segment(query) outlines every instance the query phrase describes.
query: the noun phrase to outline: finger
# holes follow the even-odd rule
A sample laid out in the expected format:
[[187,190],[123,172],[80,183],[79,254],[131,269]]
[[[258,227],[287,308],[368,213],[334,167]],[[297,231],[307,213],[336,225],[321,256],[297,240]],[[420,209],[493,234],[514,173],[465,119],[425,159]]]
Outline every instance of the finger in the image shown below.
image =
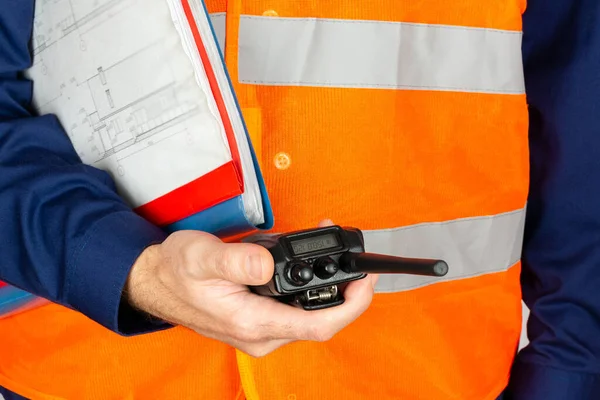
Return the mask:
[[372,284],[372,286],[374,289],[379,279],[380,275],[378,274],[370,274],[369,276],[371,280]]
[[254,331],[258,340],[285,339],[320,341],[326,341],[354,320],[368,308],[373,296],[372,280],[368,277],[361,280],[350,283],[344,292],[345,302],[341,305],[317,311],[307,311],[300,308],[279,302],[271,298],[266,298],[259,296],[251,296],[248,300],[247,305],[253,312],[248,314],[248,318],[245,322],[251,326],[256,327]]
[[253,357],[261,357],[266,355],[283,346],[296,341],[293,339],[270,339],[258,340],[252,339],[250,340],[243,338],[243,335],[239,335],[233,336],[229,331],[223,332],[219,330],[214,331],[206,328],[209,324],[203,324],[200,326],[192,329],[199,334],[205,337],[224,342],[237,349]]
[[328,323],[335,333],[351,323],[367,310],[372,300],[374,292],[372,280],[368,277],[360,280],[351,282],[347,285],[343,293],[345,300],[341,305],[322,310],[314,311],[317,317],[321,319],[321,324]]
[[330,219],[323,219],[325,220],[321,220],[318,224],[318,227],[322,227],[333,226],[334,224],[334,222]]
[[244,318],[237,321],[238,325],[237,329],[251,334],[251,337],[241,338],[247,342],[261,342],[275,340],[295,340],[304,339],[306,336],[301,333],[305,322],[306,311],[295,306],[283,303],[273,298],[249,293],[244,303],[247,313],[245,313]]
[[370,279],[367,278],[352,282],[346,287],[343,294],[345,301],[341,305],[311,312],[310,318],[306,319],[302,326],[304,328],[302,332],[304,340],[309,340],[322,342],[330,340],[338,333],[354,321],[363,313],[367,310],[372,300],[373,294],[373,287]]
[[264,247],[249,243],[226,243],[214,241],[198,247],[197,254],[198,264],[202,270],[204,279],[223,279],[238,284],[251,286],[265,284],[271,279],[274,273],[274,261],[272,256]]
[[246,354],[252,357],[257,358],[263,357],[284,346],[295,341],[291,339],[279,339],[277,340],[272,340],[260,343],[249,343],[251,344],[244,343],[234,344],[234,347]]

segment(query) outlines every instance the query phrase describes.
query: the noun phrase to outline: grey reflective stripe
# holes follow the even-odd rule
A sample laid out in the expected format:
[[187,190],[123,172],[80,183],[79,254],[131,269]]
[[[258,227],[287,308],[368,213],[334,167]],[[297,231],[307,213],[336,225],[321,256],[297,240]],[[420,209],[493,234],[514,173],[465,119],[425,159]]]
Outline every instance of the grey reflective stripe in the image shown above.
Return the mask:
[[432,90],[518,94],[525,93],[521,53],[522,32],[465,27],[371,21],[288,18],[253,16],[242,16],[240,23],[239,46],[239,78],[240,82],[268,85],[282,85]]
[[226,13],[210,13],[210,17],[213,28],[217,37],[217,40],[222,52],[224,52],[225,48],[226,30]]
[[376,292],[395,292],[412,289],[442,281],[473,277],[485,274],[504,271],[519,261],[521,253],[525,214],[525,208],[512,212],[491,216],[454,220],[440,223],[430,223],[389,230],[364,231],[366,251],[410,257],[436,258],[447,260],[449,267],[449,273],[443,278],[426,277],[406,275],[381,275],[376,288]]

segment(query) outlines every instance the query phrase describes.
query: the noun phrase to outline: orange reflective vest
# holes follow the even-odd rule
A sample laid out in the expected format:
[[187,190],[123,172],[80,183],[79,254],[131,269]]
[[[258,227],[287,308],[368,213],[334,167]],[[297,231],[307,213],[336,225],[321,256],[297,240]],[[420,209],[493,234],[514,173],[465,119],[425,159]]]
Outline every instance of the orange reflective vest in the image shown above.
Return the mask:
[[446,259],[451,269],[444,279],[406,276],[381,276],[372,305],[361,318],[326,343],[294,343],[258,360],[181,327],[128,339],[107,331],[85,317],[53,304],[0,321],[0,385],[33,399],[185,399],[312,400],[324,398],[361,399],[427,399],[494,400],[506,386],[521,330],[519,263],[528,181],[527,113],[521,61],[521,19],[526,0],[428,0],[297,1],[293,0],[215,0],[207,2],[259,157],[275,210],[276,232],[314,226],[322,217],[364,229],[368,251]]

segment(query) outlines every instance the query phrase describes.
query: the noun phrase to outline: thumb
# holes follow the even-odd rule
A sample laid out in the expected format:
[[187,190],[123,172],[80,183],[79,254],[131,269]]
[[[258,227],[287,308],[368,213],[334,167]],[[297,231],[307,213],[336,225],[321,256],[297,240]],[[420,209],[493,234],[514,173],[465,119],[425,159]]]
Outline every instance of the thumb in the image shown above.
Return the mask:
[[325,227],[334,225],[334,222],[330,219],[323,219],[325,220],[321,220],[318,224],[318,227]]
[[203,264],[207,278],[222,279],[238,284],[247,285],[261,285],[266,283],[272,278],[274,271],[274,261],[271,255],[266,249],[261,246],[249,243],[225,243],[220,242],[212,244],[207,259]]

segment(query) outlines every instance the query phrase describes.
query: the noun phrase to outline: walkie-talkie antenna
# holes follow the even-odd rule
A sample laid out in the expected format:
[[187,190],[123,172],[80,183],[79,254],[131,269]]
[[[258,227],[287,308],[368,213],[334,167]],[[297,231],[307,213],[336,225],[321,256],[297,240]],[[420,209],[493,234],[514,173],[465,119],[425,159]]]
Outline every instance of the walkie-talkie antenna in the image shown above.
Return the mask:
[[344,272],[351,273],[395,274],[405,274],[442,277],[446,275],[449,269],[447,263],[442,260],[429,259],[409,258],[369,253],[359,253],[349,252],[342,255],[340,259],[340,267]]

